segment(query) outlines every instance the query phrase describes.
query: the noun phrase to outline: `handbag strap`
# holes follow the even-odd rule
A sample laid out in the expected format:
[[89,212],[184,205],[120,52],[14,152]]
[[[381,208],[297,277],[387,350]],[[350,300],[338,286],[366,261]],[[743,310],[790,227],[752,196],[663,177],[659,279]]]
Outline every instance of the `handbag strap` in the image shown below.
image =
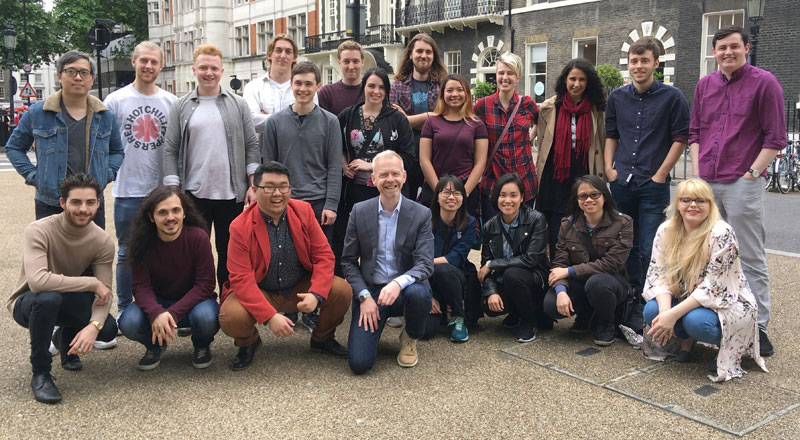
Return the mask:
[[455,144],[460,133],[466,124],[466,123],[463,119],[462,122],[460,126],[452,140],[446,153],[444,157],[449,159],[451,151]]
[[488,157],[487,165],[484,171],[483,175],[486,176],[491,169],[491,165],[493,158],[506,135],[509,129],[520,106],[523,97],[519,97],[518,101],[515,106],[500,136],[497,140],[491,152]]
[[580,240],[588,252],[589,254],[590,261],[594,261],[600,258],[599,254],[593,245],[591,239],[587,233],[581,230],[577,229],[576,224],[576,220],[572,220],[572,225],[573,229]]

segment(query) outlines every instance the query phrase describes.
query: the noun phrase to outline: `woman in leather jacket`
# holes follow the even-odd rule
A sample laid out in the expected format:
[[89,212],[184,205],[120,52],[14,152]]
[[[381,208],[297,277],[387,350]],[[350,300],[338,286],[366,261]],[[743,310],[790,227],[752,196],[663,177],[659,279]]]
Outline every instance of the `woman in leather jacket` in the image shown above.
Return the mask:
[[596,322],[593,329],[594,343],[601,346],[608,346],[614,342],[616,309],[628,299],[629,289],[625,267],[633,243],[633,223],[630,217],[617,211],[612,197],[603,179],[592,175],[586,175],[575,179],[567,206],[568,216],[563,218],[560,227],[553,264],[548,281],[551,287],[545,295],[544,310],[552,319],[559,319],[578,314],[569,331],[575,333],[587,333],[590,329],[590,322]]
[[546,255],[547,235],[547,224],[543,215],[534,209],[522,206],[525,189],[523,181],[517,173],[510,173],[500,177],[491,192],[491,202],[500,212],[483,225],[481,265],[478,275],[486,302],[484,313],[492,317],[508,313],[502,324],[506,328],[516,328],[516,340],[521,343],[534,341],[536,333],[535,322],[537,314],[541,314],[542,305],[549,262]]

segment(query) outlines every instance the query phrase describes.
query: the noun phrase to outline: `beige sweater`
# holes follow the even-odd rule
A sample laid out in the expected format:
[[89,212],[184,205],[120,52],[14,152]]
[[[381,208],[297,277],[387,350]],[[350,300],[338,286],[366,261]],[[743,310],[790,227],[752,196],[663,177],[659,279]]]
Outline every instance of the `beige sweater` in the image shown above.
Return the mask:
[[[50,216],[32,223],[25,228],[24,235],[23,262],[18,283],[7,304],[9,311],[13,313],[15,301],[20,295],[29,290],[35,293],[46,291],[55,291],[65,293],[95,291],[98,279],[111,288],[113,268],[112,267],[115,250],[114,242],[105,231],[92,222],[88,226],[80,228],[70,224],[63,213]],[[103,305],[93,304],[91,319],[104,323],[110,309],[114,295]],[[95,277],[81,275],[91,266]]]

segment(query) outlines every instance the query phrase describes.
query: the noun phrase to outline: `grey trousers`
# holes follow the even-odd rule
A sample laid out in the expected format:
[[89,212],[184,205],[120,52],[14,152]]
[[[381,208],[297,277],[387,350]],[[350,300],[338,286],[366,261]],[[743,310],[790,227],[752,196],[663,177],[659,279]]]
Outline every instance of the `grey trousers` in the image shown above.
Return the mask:
[[766,330],[770,315],[770,293],[769,276],[766,259],[765,248],[765,241],[766,229],[764,222],[765,210],[765,199],[764,180],[760,178],[756,180],[750,180],[740,177],[734,182],[708,182],[711,187],[722,218],[733,227],[738,242],[743,272],[756,299],[758,307],[757,319],[759,328]]

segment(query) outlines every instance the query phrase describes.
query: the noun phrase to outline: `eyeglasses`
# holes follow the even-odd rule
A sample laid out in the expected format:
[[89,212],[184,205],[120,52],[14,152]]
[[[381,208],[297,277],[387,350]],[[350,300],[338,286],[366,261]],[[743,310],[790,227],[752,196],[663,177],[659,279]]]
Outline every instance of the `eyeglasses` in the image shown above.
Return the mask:
[[693,202],[697,204],[698,205],[703,205],[709,202],[709,200],[708,199],[700,198],[695,198],[681,197],[683,198],[679,198],[679,201],[684,204],[689,205]]
[[82,69],[80,70],[72,68],[67,68],[62,70],[62,73],[65,73],[68,77],[72,78],[76,77],[79,73],[81,77],[84,78],[92,75],[91,71],[87,69]]
[[598,191],[597,191],[586,194],[586,193],[577,195],[578,200],[583,201],[587,200],[587,198],[592,198],[590,199],[595,200],[599,199],[602,195],[602,193]]
[[453,195],[456,199],[457,198],[463,197],[463,193],[459,191],[445,189],[439,193],[447,198],[448,198]]
[[253,185],[257,188],[262,189],[265,193],[269,194],[273,194],[276,189],[282,194],[287,194],[290,190],[291,189],[290,185],[280,185],[282,186],[267,185],[263,186]]

